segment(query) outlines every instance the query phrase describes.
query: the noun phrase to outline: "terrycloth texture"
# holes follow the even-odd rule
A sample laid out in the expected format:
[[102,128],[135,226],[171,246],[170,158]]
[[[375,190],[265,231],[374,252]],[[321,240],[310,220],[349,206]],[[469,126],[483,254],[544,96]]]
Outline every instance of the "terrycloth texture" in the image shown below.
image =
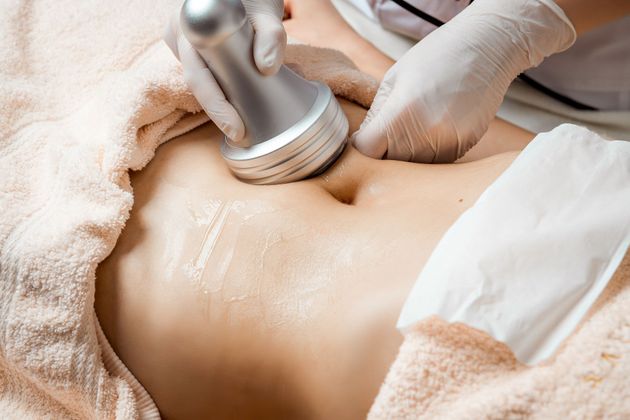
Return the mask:
[[460,324],[449,325],[437,319],[429,319],[406,335],[396,360],[392,366],[369,414],[369,419],[507,419],[524,418],[557,419],[629,418],[630,414],[630,318],[630,254],[629,251],[607,288],[578,330],[565,343],[554,359],[545,364],[530,368],[518,363],[508,348],[485,334]]
[[367,109],[371,105],[379,85],[375,79],[359,71],[351,60],[341,53],[331,50],[299,45],[290,45],[284,62],[297,73],[310,80],[319,80],[329,85],[335,94],[351,100]]
[[[96,265],[110,253],[129,215],[133,199],[127,170],[144,168],[160,144],[208,120],[184,84],[180,66],[161,39],[162,29],[180,0],[95,1],[44,0],[5,0],[0,12],[0,191],[0,418],[136,418],[146,407],[140,406],[128,382],[109,373],[104,366],[97,339],[97,326],[93,309]],[[365,105],[370,102],[378,85],[331,50],[307,50],[305,46],[291,48],[287,57],[305,57],[307,53],[326,62],[345,62],[342,67],[318,66],[317,61],[300,64],[308,77],[324,79],[334,91]]]

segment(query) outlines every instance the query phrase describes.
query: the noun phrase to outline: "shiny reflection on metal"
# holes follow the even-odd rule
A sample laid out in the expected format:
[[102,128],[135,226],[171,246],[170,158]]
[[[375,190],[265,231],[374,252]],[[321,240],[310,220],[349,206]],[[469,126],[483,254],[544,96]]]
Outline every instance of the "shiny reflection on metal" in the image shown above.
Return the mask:
[[185,35],[193,45],[215,45],[220,43],[241,29],[247,18],[245,11],[240,0],[222,0],[218,1],[198,0],[187,0],[182,8],[180,18],[182,29]]
[[273,184],[291,182],[319,173],[340,155],[345,145],[348,129],[348,122],[330,89],[322,83],[306,81],[284,65],[274,76],[264,76],[258,71],[253,58],[253,31],[240,0],[185,0],[180,16],[183,32],[208,66],[230,102],[242,118],[246,131],[244,139],[236,143],[226,138],[222,146],[223,155],[233,173],[246,182],[257,184]]
[[309,177],[321,172],[332,164],[344,149],[348,131],[348,122],[341,108],[328,87],[318,83],[318,96],[312,107],[302,119],[287,130],[264,142],[247,148],[233,147],[227,139],[222,146],[222,152],[232,171],[240,178],[248,182],[258,184],[273,184],[290,182]]

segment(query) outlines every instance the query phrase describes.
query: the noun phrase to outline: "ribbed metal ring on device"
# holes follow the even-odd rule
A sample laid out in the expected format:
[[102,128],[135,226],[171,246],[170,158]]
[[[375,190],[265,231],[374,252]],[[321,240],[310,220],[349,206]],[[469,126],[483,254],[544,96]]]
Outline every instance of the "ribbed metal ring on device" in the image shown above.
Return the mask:
[[274,184],[291,182],[321,173],[337,159],[344,149],[349,127],[346,117],[331,91],[326,85],[315,81],[317,88],[317,97],[311,108],[300,121],[287,130],[273,138],[248,148],[237,148],[224,141],[222,145],[222,152],[232,172],[243,181],[254,184]]

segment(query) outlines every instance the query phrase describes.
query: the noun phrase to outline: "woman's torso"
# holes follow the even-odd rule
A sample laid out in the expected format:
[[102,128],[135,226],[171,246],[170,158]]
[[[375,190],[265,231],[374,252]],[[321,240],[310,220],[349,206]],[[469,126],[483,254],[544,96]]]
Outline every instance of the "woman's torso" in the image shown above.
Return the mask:
[[[406,296],[431,251],[451,224],[515,158],[513,152],[466,164],[444,165],[422,165],[368,159],[349,147],[334,167],[315,179],[285,185],[265,187],[246,185],[232,178],[220,158],[218,129],[208,125],[160,147],[152,163],[131,178],[136,200],[130,219],[111,256],[97,268],[96,313],[116,353],[154,398],[165,418],[247,417],[300,418],[349,418],[364,417],[402,340],[394,325]],[[353,130],[357,127],[366,111],[343,102]]]

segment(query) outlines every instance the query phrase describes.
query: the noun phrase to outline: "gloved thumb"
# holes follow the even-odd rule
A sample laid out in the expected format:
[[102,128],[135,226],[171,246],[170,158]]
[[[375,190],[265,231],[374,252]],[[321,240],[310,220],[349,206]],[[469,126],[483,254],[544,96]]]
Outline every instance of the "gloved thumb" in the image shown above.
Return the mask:
[[355,148],[364,155],[374,158],[380,159],[386,154],[388,146],[387,131],[387,125],[382,114],[391,92],[391,84],[384,80],[381,84],[372,105],[360,127],[352,136],[352,141]]
[[261,73],[265,75],[271,75],[275,74],[283,63],[287,40],[287,37],[281,19],[275,16],[266,14],[259,14],[250,18],[255,32],[253,51],[255,63]]
[[244,124],[238,113],[228,101],[206,64],[194,48],[184,36],[180,35],[177,41],[177,48],[184,71],[184,79],[201,106],[216,125],[222,131],[234,142],[240,141],[245,136],[245,129]]

